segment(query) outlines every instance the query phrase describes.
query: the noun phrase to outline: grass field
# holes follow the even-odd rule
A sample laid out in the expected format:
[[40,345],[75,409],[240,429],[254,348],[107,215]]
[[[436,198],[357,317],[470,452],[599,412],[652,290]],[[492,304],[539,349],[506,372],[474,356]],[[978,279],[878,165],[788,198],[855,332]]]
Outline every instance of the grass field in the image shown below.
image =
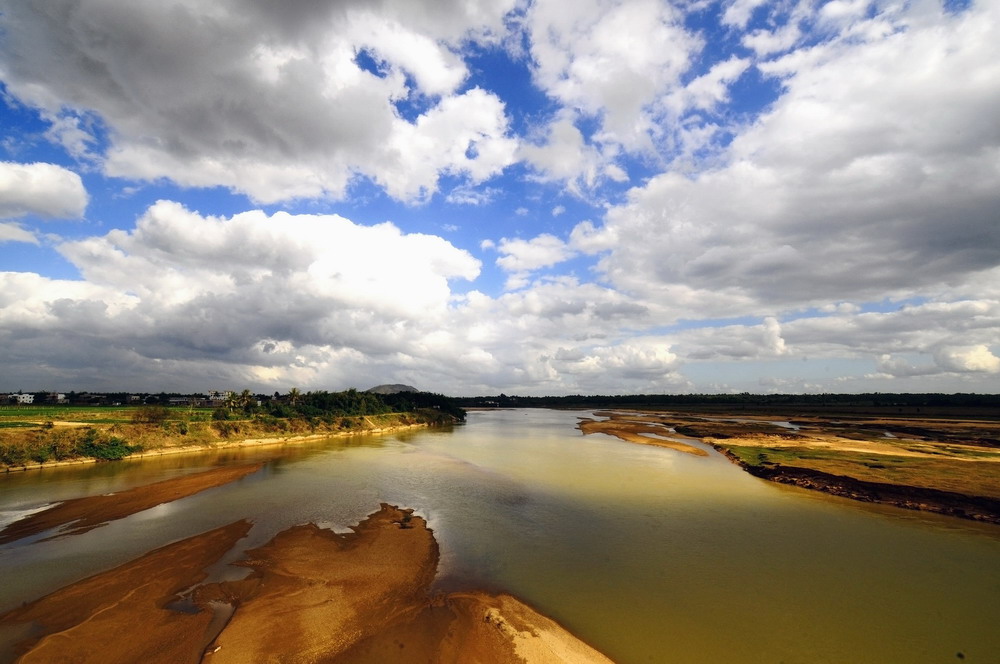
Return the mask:
[[[38,426],[47,422],[71,424],[103,424],[130,423],[145,406],[77,406],[55,405],[14,405],[0,407],[0,427],[8,426],[12,423],[22,423],[15,426],[31,425]],[[205,408],[168,407],[168,421],[195,421],[211,418],[212,409]]]

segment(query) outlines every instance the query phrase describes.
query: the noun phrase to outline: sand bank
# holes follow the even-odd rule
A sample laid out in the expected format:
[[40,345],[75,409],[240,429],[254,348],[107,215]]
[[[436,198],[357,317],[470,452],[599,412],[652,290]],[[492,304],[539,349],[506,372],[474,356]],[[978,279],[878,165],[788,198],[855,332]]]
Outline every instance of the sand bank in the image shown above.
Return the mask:
[[71,525],[54,536],[61,536],[85,532],[111,521],[131,515],[163,503],[174,501],[234,481],[259,470],[263,463],[223,467],[170,479],[110,494],[90,496],[67,500],[12,523],[0,532],[0,545],[67,524]]
[[977,521],[1000,523],[1000,428],[996,421],[922,418],[853,418],[829,419],[816,416],[790,418],[788,414],[754,415],[741,411],[730,415],[720,411],[707,415],[673,412],[605,411],[594,414],[609,419],[602,421],[583,420],[578,427],[586,433],[603,432],[627,440],[649,444],[638,435],[669,429],[711,445],[748,472],[760,478],[861,501],[939,513]]
[[251,523],[241,521],[159,548],[133,561],[68,586],[0,617],[0,626],[32,625],[31,635],[15,647],[15,654],[25,653],[18,661],[23,664],[67,662],[113,664],[168,662],[179,664],[200,662],[213,612],[184,613],[164,608],[181,592],[205,579],[204,569],[216,561],[250,530]]
[[[178,612],[169,607],[179,593],[204,580],[203,569],[221,557],[250,527],[244,521],[163,547],[135,561],[65,588],[0,617],[0,627],[32,624],[37,632],[17,645],[24,662],[168,662],[172,663],[275,662],[301,663],[470,662],[505,664],[607,664],[611,661],[514,597],[476,593],[428,596],[438,563],[438,548],[428,524],[408,511],[384,504],[350,533],[340,534],[309,524],[287,529],[237,563],[253,570],[246,579],[201,585],[189,592],[195,612]],[[212,607],[224,603],[234,608],[227,622],[216,620]]]
[[702,449],[680,441],[666,439],[652,436],[667,436],[671,434],[667,427],[652,421],[648,421],[632,416],[609,414],[609,420],[603,421],[597,421],[587,418],[582,418],[577,427],[585,434],[601,433],[613,436],[628,442],[667,448],[698,456],[708,456],[708,452]]

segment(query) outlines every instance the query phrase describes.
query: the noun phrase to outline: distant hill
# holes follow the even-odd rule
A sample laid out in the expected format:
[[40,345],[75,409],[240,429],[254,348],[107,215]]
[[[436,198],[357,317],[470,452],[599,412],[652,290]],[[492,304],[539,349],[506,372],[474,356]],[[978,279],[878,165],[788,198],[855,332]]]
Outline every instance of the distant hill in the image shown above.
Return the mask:
[[365,391],[369,393],[380,394],[395,394],[405,392],[418,392],[417,388],[408,385],[400,384],[381,384]]

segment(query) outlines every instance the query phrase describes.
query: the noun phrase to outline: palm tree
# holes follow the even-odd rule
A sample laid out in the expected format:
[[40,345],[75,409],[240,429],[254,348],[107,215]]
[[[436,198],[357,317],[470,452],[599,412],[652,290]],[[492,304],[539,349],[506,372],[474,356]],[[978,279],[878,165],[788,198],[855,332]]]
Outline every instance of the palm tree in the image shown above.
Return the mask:
[[298,388],[293,387],[289,391],[288,395],[290,404],[294,406],[299,398],[300,398],[301,394]]
[[250,404],[253,399],[253,395],[248,389],[244,389],[241,393],[238,399],[239,404],[242,409],[247,410]]

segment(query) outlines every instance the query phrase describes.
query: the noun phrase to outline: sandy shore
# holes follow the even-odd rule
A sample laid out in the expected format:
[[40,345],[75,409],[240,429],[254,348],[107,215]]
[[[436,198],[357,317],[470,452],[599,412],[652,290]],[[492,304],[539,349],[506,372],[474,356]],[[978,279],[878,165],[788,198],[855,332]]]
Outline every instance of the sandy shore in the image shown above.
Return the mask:
[[72,524],[55,536],[83,533],[113,520],[128,516],[161,504],[196,494],[207,489],[227,484],[259,470],[263,463],[223,467],[170,479],[111,494],[90,496],[64,501],[12,523],[0,532],[0,545],[66,524]]
[[[268,662],[297,663],[473,662],[504,664],[607,664],[611,661],[514,597],[473,592],[428,596],[438,563],[438,545],[423,519],[386,504],[345,535],[309,524],[289,528],[236,564],[252,569],[247,578],[192,587],[204,580],[203,570],[221,557],[250,527],[243,521],[166,546],[132,562],[67,587],[0,617],[0,627],[32,626],[35,632],[16,646],[24,662],[77,662],[82,663],[151,662],[178,663]],[[181,592],[189,592],[194,611],[182,612],[168,608]]]

